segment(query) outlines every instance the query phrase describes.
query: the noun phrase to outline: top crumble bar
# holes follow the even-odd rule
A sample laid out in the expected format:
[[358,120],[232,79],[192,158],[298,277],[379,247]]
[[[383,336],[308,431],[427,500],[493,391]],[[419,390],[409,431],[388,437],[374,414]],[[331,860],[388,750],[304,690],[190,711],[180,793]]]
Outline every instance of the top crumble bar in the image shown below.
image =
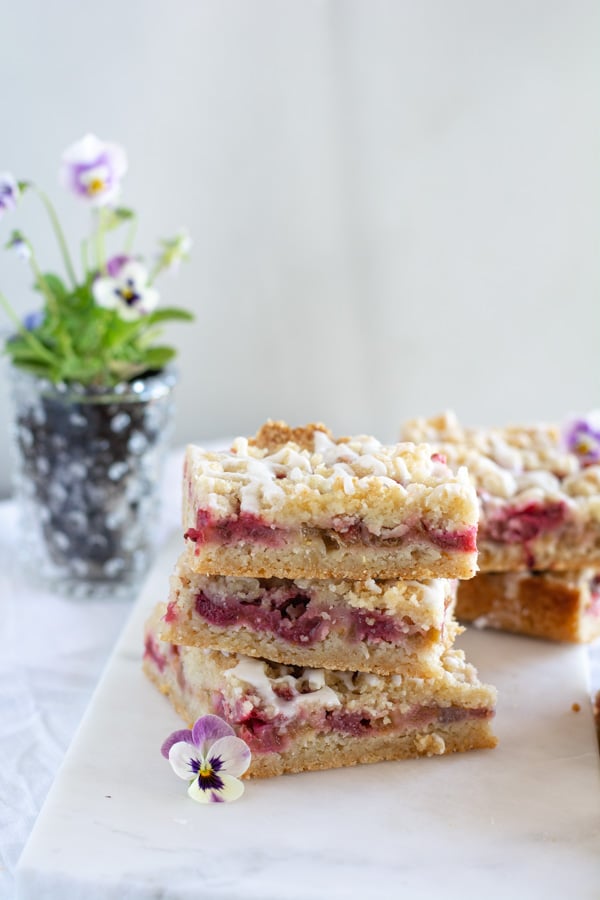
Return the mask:
[[429,419],[415,419],[404,424],[400,434],[406,440],[427,440],[442,454],[453,469],[467,467],[480,499],[481,515],[478,537],[479,563],[482,572],[498,572],[527,570],[569,570],[600,566],[600,465],[570,449],[561,429],[554,425],[511,426],[503,428],[464,428],[452,412]]
[[210,574],[297,578],[392,578],[471,577],[476,571],[477,498],[465,470],[454,473],[428,445],[408,443],[385,446],[369,435],[335,439],[323,424],[293,430],[283,422],[268,422],[253,439],[238,438],[228,452],[207,452],[193,445],[187,448],[184,470],[183,521],[188,548],[187,564],[191,570]]

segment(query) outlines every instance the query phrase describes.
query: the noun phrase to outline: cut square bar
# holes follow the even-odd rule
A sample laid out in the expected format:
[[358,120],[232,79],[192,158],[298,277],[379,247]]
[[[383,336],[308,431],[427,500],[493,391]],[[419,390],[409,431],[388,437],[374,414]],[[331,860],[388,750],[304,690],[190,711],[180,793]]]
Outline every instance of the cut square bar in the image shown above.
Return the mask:
[[404,581],[368,581],[264,579],[191,573],[184,567],[185,558],[177,566],[172,577],[168,606],[160,630],[162,639],[174,643],[240,653],[295,665],[367,671],[383,674],[402,672],[430,675],[439,671],[441,654],[451,646],[459,629],[453,617],[457,581],[439,578],[428,582]]
[[188,550],[186,564],[189,570],[208,574],[295,578],[330,578],[334,579],[471,577],[476,570],[477,498],[465,469],[453,473],[429,446],[409,443],[386,446],[369,436],[335,439],[322,424],[294,430],[282,423],[268,423],[253,440],[238,438],[229,452],[213,453],[190,445],[187,450],[184,470],[183,521]]

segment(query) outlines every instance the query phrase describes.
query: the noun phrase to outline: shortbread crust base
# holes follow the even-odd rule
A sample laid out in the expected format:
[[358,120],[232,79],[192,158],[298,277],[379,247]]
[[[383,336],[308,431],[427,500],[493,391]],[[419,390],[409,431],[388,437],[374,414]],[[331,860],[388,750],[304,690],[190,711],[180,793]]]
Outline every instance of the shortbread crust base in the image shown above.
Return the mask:
[[469,552],[446,553],[438,547],[420,544],[398,548],[375,548],[367,546],[358,546],[327,548],[323,539],[306,537],[294,543],[290,542],[284,547],[271,548],[256,544],[241,543],[234,546],[206,543],[200,545],[188,540],[185,564],[191,572],[229,576],[364,580],[371,578],[388,579],[471,578],[477,570],[476,554]]
[[590,613],[590,577],[578,573],[562,574],[550,572],[540,573],[516,573],[482,573],[470,581],[459,584],[456,613],[458,618],[468,622],[474,622],[482,627],[489,627],[559,641],[586,643],[600,637],[600,615]]

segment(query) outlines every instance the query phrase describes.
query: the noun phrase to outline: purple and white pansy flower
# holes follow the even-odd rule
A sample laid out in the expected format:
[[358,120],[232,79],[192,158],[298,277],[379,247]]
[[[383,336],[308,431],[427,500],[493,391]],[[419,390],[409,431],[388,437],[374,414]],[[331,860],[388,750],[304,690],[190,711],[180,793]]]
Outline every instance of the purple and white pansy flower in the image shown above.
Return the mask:
[[162,745],[161,752],[169,761],[176,775],[189,782],[188,795],[200,803],[221,802],[230,802],[239,798],[244,793],[244,785],[240,778],[248,769],[251,759],[251,753],[246,743],[235,735],[233,728],[217,715],[205,715],[197,720],[192,729],[179,730],[171,734]]
[[92,134],[88,134],[70,146],[63,155],[60,173],[60,180],[63,186],[97,206],[102,206],[114,202],[120,191],[120,183],[127,170],[127,159],[124,149],[116,144],[102,141]]
[[107,275],[98,277],[94,281],[92,285],[93,294],[97,304],[102,307],[116,310],[122,319],[133,320],[152,312],[159,302],[159,292],[149,284],[149,273],[143,264],[131,257],[125,255],[112,257],[106,264]]
[[13,231],[11,237],[5,246],[7,249],[11,249],[18,257],[25,261],[31,260],[32,254],[31,246],[20,231]]
[[567,427],[565,433],[565,441],[568,450],[578,456],[582,466],[590,465],[600,462],[600,412],[590,414],[586,417],[572,421]]
[[18,183],[11,173],[5,172],[0,174],[0,218],[7,212],[15,209],[18,199],[20,193]]

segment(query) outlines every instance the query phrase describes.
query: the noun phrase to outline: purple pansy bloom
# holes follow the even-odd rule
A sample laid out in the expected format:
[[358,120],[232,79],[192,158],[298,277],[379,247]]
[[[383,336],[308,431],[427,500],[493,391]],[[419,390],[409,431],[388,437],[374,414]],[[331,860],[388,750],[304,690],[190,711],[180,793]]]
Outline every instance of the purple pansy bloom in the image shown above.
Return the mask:
[[107,276],[96,278],[92,286],[93,294],[97,304],[103,307],[116,310],[123,319],[133,320],[149,313],[158,305],[159,296],[158,291],[148,284],[148,273],[145,267],[139,262],[129,256],[115,256],[107,262]]
[[565,434],[566,445],[569,450],[577,455],[584,466],[600,462],[600,414],[592,415],[585,418],[579,419],[572,422],[568,427]]
[[5,172],[0,174],[0,219],[5,212],[13,210],[16,206],[19,193],[19,189],[17,181],[11,173]]
[[38,329],[43,324],[45,317],[43,310],[36,310],[25,315],[23,319],[23,325],[27,331],[32,331]]
[[7,249],[14,251],[22,260],[29,261],[33,255],[29,243],[19,231],[13,231],[13,232],[9,241],[6,245]]
[[94,205],[103,206],[115,200],[120,190],[120,181],[127,169],[127,160],[125,152],[119,145],[101,141],[95,135],[89,134],[70,146],[63,155],[60,173],[60,179],[63,186],[71,190],[76,194],[87,199]]
[[251,759],[251,753],[246,743],[235,735],[234,729],[218,716],[206,715],[197,720],[192,729],[179,730],[171,734],[162,745],[161,752],[169,761],[176,774],[189,782],[188,794],[192,799],[203,803],[232,801],[239,798],[244,791],[244,785],[239,779],[248,769]]

